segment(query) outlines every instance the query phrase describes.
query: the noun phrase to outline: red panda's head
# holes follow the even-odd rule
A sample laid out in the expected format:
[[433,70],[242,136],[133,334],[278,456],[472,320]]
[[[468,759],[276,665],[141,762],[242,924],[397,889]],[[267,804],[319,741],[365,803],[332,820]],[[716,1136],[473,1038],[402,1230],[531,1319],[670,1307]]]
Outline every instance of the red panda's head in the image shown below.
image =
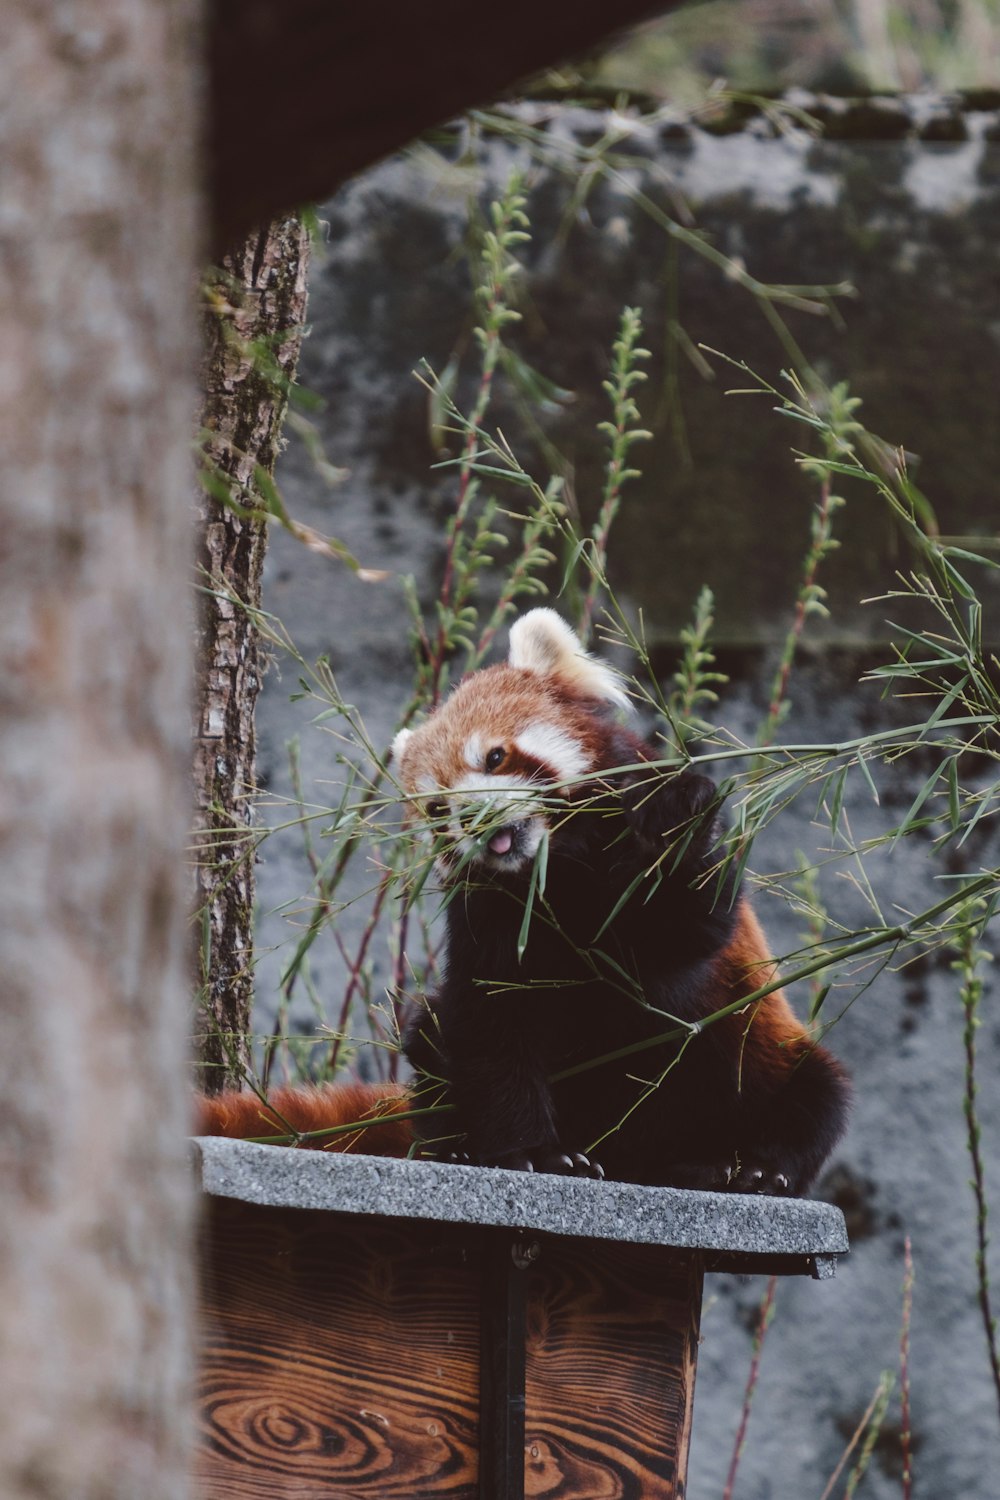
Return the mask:
[[419,729],[400,731],[392,748],[395,776],[417,813],[427,817],[446,841],[445,863],[513,873],[530,866],[550,825],[553,800],[565,797],[590,774],[608,767],[609,710],[631,706],[616,671],[587,654],[571,628],[553,610],[541,608],[530,611],[511,627],[508,662],[471,673]]

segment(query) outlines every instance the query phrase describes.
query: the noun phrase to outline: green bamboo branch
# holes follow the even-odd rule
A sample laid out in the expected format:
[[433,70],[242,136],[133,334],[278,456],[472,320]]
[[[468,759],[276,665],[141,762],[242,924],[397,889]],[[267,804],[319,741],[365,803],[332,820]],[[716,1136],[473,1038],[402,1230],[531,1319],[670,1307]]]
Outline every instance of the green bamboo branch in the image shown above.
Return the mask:
[[967,1130],[967,1146],[972,1168],[971,1186],[976,1210],[976,1247],[975,1262],[978,1300],[986,1341],[990,1369],[1000,1410],[1000,1355],[998,1351],[996,1318],[993,1313],[988,1260],[988,1207],[977,1104],[976,1055],[976,1035],[980,1022],[978,1013],[985,986],[980,967],[992,956],[979,946],[996,903],[989,904],[970,891],[968,903],[962,907],[962,921],[955,946],[958,954],[953,966],[961,978],[960,999],[964,1019],[963,1038],[965,1065],[963,1109]]

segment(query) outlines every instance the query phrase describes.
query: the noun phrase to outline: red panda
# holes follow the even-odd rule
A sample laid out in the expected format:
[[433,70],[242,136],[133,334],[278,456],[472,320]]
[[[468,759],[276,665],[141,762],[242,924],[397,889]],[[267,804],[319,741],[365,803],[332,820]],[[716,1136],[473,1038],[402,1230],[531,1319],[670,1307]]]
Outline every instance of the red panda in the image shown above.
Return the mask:
[[[401,731],[393,746],[393,770],[413,816],[425,818],[435,833],[441,873],[450,892],[441,985],[409,1018],[405,1050],[418,1075],[411,1104],[445,1106],[439,1114],[421,1115],[421,1153],[476,1163],[664,1185],[798,1195],[808,1188],[845,1127],[850,1088],[840,1064],[809,1037],[780,990],[700,1030],[703,1019],[766,983],[774,970],[762,931],[732,875],[717,879],[718,794],[711,780],[689,771],[669,773],[649,763],[656,753],[619,719],[630,702],[615,671],[586,653],[570,627],[552,609],[535,609],[513,624],[508,662],[472,673],[418,729]],[[321,1091],[272,1094],[273,1118],[253,1096],[221,1096],[202,1105],[203,1133],[265,1136],[353,1122],[378,1111],[406,1112],[406,1097],[350,1084]],[[329,1139],[331,1148],[404,1154],[410,1144],[408,1119]]]
[[[765,984],[773,971],[761,929],[732,875],[718,877],[718,794],[711,780],[689,771],[671,773],[649,764],[656,753],[619,719],[629,703],[616,672],[587,654],[570,628],[552,609],[534,609],[512,626],[508,662],[473,673],[416,731],[402,730],[392,749],[397,778],[406,796],[438,828],[444,881],[461,886],[448,903],[443,981],[409,1026],[407,1054],[422,1078],[421,1096],[450,1106],[437,1125],[421,1120],[427,1147],[484,1164],[610,1177],[650,1184],[797,1194],[808,1188],[845,1126],[849,1088],[841,1066],[808,1036],[780,990],[701,1030],[707,1016]],[[681,1036],[643,1047],[672,1029]]]

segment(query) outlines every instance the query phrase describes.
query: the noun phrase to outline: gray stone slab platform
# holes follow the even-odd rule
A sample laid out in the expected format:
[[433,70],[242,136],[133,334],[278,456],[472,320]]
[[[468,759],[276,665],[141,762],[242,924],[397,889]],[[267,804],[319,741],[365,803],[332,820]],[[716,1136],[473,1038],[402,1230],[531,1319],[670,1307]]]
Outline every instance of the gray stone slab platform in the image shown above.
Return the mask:
[[657,1188],[503,1170],[364,1156],[301,1151],[216,1137],[200,1137],[193,1143],[205,1193],[266,1206],[509,1228],[531,1232],[705,1250],[709,1269],[751,1271],[776,1270],[824,1279],[834,1274],[836,1258],[849,1250],[843,1213],[823,1202]]

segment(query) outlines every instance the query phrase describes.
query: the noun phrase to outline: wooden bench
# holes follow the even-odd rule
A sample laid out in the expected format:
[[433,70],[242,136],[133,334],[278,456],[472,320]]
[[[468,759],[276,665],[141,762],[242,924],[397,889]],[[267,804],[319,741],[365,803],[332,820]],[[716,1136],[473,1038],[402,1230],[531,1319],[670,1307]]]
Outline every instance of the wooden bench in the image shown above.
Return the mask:
[[360,1156],[328,1155],[204,1137],[195,1143],[205,1201],[198,1495],[204,1500],[389,1500],[519,1500],[526,1496],[589,1500],[618,1496],[679,1500],[683,1496],[692,1408],[703,1273],[720,1270],[830,1276],[848,1244],[842,1214],[827,1204],[672,1190]]

